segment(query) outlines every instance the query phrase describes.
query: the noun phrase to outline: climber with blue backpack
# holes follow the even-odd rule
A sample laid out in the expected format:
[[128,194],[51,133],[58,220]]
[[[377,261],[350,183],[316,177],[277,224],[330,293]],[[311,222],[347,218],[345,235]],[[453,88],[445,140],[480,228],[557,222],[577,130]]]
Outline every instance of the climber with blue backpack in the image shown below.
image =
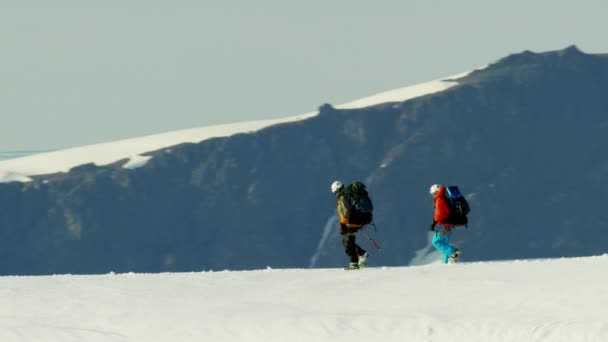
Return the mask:
[[445,187],[438,184],[433,184],[430,189],[430,193],[434,198],[435,208],[433,221],[430,226],[430,230],[435,232],[432,242],[433,246],[442,253],[443,257],[442,259],[443,263],[454,263],[461,253],[459,249],[450,244],[450,239],[453,227],[464,225],[466,228],[468,221],[467,215],[471,209],[456,185]]

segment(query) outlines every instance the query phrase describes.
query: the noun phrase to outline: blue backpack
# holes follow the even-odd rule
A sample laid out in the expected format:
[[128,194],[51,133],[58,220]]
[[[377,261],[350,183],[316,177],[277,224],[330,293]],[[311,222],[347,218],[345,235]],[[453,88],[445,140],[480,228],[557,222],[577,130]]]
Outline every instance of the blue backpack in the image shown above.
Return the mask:
[[456,226],[460,226],[464,225],[466,228],[468,221],[467,215],[470,211],[470,207],[468,203],[456,185],[451,185],[446,187],[446,195],[450,209],[450,216],[446,221]]

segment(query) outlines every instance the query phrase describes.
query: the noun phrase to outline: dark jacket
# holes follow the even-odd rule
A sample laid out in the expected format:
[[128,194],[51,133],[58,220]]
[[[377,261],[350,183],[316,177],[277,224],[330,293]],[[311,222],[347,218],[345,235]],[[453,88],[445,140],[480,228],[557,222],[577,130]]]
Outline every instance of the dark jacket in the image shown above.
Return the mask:
[[337,205],[337,210],[341,224],[351,228],[359,228],[363,225],[359,224],[355,224],[348,221],[351,215],[353,209],[351,204],[348,200],[344,194],[344,190],[342,189],[336,193]]

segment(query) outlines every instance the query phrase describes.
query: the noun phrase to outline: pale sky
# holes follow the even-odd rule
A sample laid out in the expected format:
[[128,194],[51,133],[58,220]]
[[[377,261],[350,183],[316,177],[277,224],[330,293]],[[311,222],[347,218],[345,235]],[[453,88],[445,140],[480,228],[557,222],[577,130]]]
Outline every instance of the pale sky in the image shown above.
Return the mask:
[[136,137],[182,129],[234,122],[277,118],[309,113],[325,102],[336,105],[381,92],[472,70],[511,54],[527,50],[537,52],[562,49],[574,43],[586,53],[608,53],[608,2],[601,0],[560,1],[540,0],[489,1],[485,0],[402,1],[314,0],[301,1],[269,0],[248,1],[59,0],[0,1],[0,151],[58,149]]

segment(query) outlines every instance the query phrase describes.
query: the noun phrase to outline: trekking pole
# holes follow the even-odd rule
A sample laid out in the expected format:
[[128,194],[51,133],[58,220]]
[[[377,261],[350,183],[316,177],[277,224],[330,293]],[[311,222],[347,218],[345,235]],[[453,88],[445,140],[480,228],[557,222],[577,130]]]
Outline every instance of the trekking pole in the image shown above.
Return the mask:
[[362,229],[363,234],[367,237],[371,244],[379,251],[381,251],[381,249],[379,245],[365,232],[366,231]]

